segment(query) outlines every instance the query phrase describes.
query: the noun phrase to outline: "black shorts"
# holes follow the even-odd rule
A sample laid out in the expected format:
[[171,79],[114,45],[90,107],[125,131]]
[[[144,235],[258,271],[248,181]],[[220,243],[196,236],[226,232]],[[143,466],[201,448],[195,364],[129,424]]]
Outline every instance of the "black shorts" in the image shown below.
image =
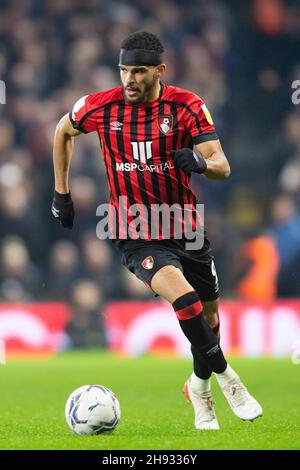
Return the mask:
[[212,301],[217,299],[220,295],[218,281],[214,263],[214,258],[212,254],[208,238],[205,235],[203,247],[199,250],[185,250],[185,240],[175,240],[177,239],[145,241],[141,239],[137,240],[118,240],[114,242],[122,254],[121,263],[132,272],[150,288],[152,278],[158,270],[167,265],[172,265],[179,268],[183,273],[186,279],[192,286],[199,295],[200,300],[207,301]]

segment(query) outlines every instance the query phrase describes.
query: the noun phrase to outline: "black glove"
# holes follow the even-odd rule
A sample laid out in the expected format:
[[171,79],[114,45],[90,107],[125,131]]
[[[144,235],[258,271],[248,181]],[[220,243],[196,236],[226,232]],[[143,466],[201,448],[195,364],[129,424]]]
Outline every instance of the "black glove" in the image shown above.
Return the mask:
[[75,214],[74,209],[73,203],[70,192],[66,194],[61,194],[54,190],[54,195],[51,210],[54,217],[59,220],[63,227],[71,229],[73,226],[73,222]]
[[204,158],[200,156],[188,148],[183,148],[176,151],[174,149],[170,152],[174,159],[174,164],[187,173],[195,172],[201,174],[205,172],[207,168],[207,164]]

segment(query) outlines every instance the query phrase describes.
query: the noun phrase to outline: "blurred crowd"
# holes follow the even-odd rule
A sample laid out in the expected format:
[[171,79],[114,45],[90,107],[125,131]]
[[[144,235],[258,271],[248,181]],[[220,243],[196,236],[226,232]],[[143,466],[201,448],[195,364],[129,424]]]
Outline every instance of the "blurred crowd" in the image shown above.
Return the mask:
[[75,313],[71,328],[75,344],[84,344],[83,330],[95,331],[101,319],[98,313],[106,301],[114,299],[153,299],[153,293],[121,266],[119,254],[110,243],[96,238],[96,208],[100,203],[108,201],[109,195],[97,135],[77,137],[71,172],[71,188],[76,210],[75,226],[72,231],[65,230],[51,218],[50,209],[53,193],[52,144],[56,124],[80,96],[117,86],[119,82],[117,63],[120,43],[131,31],[144,30],[157,33],[165,45],[167,69],[164,81],[194,91],[204,99],[214,118],[217,130],[232,168],[232,175],[227,182],[215,182],[198,176],[191,182],[200,202],[205,201],[205,221],[215,254],[223,296],[256,299],[300,296],[300,106],[292,103],[292,82],[300,78],[300,1],[274,0],[231,1],[211,0],[132,0],[128,1],[116,0],[0,0],[0,79],[6,82],[6,105],[0,104],[0,176],[1,256],[0,301],[68,300]]

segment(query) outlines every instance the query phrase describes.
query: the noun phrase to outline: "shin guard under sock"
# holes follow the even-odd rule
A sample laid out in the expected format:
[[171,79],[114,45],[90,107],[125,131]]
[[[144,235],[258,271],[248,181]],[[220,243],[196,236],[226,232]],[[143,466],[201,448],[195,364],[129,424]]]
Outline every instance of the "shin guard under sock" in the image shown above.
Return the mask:
[[172,304],[180,324],[182,331],[189,340],[195,351],[203,357],[207,364],[214,372],[219,373],[224,372],[227,366],[227,363],[219,344],[219,340],[206,321],[201,313],[202,311],[202,305],[196,292],[192,291],[185,294],[177,299]]
[[[193,367],[195,375],[200,378],[204,380],[206,380],[210,378],[212,374],[212,370],[208,365],[204,358],[203,357],[197,350],[194,346],[191,346],[191,350],[193,357],[193,362],[194,366]],[[217,313],[217,322],[214,326],[210,326],[212,330],[216,335],[219,338],[220,323],[219,316]]]

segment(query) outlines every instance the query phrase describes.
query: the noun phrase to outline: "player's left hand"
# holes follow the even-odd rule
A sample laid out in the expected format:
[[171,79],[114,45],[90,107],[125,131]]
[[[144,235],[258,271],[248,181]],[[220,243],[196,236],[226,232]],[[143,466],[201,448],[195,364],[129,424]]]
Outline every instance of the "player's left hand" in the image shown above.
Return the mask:
[[207,164],[204,158],[196,153],[192,150],[188,148],[183,148],[176,151],[174,149],[170,152],[174,159],[174,164],[187,173],[195,172],[201,174],[205,172],[207,168]]
[[54,190],[54,195],[52,204],[51,211],[53,215],[61,224],[65,228],[72,229],[75,214],[74,207],[70,192],[65,194],[61,194]]

